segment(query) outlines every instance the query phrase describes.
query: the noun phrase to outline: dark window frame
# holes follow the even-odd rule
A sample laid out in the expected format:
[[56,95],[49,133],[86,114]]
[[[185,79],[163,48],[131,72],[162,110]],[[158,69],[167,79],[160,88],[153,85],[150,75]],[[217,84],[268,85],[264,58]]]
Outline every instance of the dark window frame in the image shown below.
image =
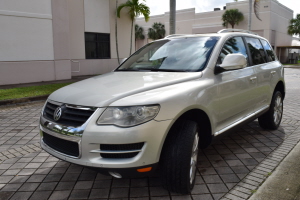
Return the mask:
[[[266,56],[269,62],[273,62],[276,61],[277,57],[276,59],[276,55],[272,47],[268,41],[264,39],[259,39],[265,51]],[[272,51],[274,56],[274,60],[270,60],[269,57],[269,56],[266,49],[265,48],[262,42],[263,41],[265,41],[268,45],[269,46],[271,51]]]
[[[89,32],[85,32],[85,55],[86,59],[111,59],[111,46],[110,37],[110,33],[101,33]],[[95,57],[91,57],[91,56],[87,54],[87,44],[90,44],[88,43],[92,44],[96,44],[96,55]],[[101,50],[101,48],[100,50],[101,44],[102,46],[107,45],[108,49],[107,54],[108,55],[102,56],[100,52]],[[95,40],[96,41],[87,41],[87,34],[94,34]],[[105,36],[103,35],[108,36],[108,40],[100,40],[101,36]]]
[[[262,65],[263,64],[270,62],[265,49],[261,41],[260,40],[262,39],[258,38],[249,36],[244,36],[243,39],[244,37],[244,42],[245,42],[248,53],[250,56],[251,61],[251,65],[250,66]],[[253,61],[251,52],[247,42],[246,38],[250,38],[257,39],[259,42],[261,46],[264,51],[265,59],[266,57],[266,62],[258,64],[254,64]]]
[[233,35],[235,36],[228,37],[224,43],[223,44],[221,49],[220,50],[219,55],[217,59],[217,63],[219,58],[219,57],[222,52],[222,50],[226,44],[227,41],[231,39],[236,37],[240,37],[242,39],[244,46],[246,50],[247,56],[248,54],[247,59],[247,66],[245,67],[250,67],[252,64],[252,60],[250,52],[248,50],[248,46],[246,42],[245,43],[245,39],[244,36],[240,35]]

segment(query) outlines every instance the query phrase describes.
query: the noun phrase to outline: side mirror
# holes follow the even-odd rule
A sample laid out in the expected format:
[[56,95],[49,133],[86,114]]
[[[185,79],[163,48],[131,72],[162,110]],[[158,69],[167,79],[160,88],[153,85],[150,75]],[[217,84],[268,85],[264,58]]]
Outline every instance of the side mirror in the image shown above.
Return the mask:
[[217,73],[224,71],[231,70],[235,70],[245,68],[247,65],[247,61],[244,55],[238,53],[236,54],[230,54],[226,55],[221,65],[217,66],[216,65],[215,71],[217,71]]

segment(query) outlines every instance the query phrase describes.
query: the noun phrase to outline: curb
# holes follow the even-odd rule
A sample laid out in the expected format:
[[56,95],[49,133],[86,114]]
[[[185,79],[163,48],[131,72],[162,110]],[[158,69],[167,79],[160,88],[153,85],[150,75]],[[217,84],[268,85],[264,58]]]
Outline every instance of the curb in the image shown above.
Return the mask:
[[24,103],[28,103],[34,101],[45,100],[47,99],[49,95],[40,95],[42,96],[28,97],[16,99],[2,100],[0,102],[0,106],[10,105],[13,104]]

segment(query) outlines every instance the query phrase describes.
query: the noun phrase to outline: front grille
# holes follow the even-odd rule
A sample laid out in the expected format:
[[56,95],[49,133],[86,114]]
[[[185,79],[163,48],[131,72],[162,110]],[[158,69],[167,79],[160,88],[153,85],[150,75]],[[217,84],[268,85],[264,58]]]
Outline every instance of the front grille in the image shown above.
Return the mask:
[[[115,151],[135,151],[141,150],[144,144],[144,142],[140,142],[142,143],[123,144],[100,144],[100,150]],[[119,158],[117,159],[124,158],[132,158],[136,156],[139,152],[134,152],[130,153],[100,153],[101,157],[106,158]]]
[[[93,113],[95,111],[89,110],[85,110],[67,107],[66,106],[62,106],[63,109],[62,114],[59,120],[55,122],[62,124],[62,125],[78,127],[85,123]],[[48,102],[45,107],[43,116],[48,119],[52,121],[54,121],[54,112],[57,107],[59,107],[58,105]]]
[[78,143],[61,139],[48,134],[44,132],[43,133],[43,142],[53,149],[57,151],[71,156],[78,157],[79,155],[79,148]]

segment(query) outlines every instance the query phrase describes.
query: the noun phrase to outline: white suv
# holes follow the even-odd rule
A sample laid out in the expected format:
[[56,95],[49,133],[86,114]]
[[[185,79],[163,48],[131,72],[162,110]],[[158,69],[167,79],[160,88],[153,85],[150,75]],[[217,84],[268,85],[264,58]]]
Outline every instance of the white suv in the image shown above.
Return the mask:
[[284,70],[267,40],[250,32],[223,30],[214,34],[188,35],[173,35],[146,45],[137,51],[117,68],[112,72],[75,83],[58,90],[50,95],[43,109],[40,123],[42,148],[57,158],[73,163],[93,168],[103,173],[109,174],[117,178],[148,175],[158,168],[161,173],[162,181],[165,188],[173,192],[184,193],[190,192],[194,186],[198,153],[198,148],[204,148],[211,143],[213,137],[222,133],[244,122],[258,118],[261,127],[267,129],[277,129],[281,121],[283,109],[283,101],[285,94]]

